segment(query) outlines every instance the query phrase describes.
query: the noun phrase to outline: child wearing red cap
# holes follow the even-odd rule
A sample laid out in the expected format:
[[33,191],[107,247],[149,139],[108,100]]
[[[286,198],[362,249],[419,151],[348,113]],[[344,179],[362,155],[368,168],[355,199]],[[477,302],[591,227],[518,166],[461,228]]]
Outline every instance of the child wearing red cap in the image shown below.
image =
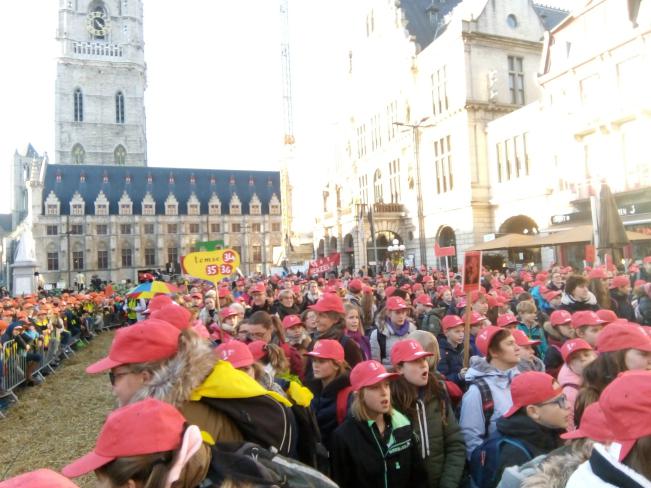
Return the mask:
[[360,308],[356,305],[352,303],[345,303],[345,335],[347,336],[356,342],[362,352],[364,361],[371,358],[370,339],[364,334],[361,319]]
[[575,423],[580,421],[582,413],[588,405],[598,400],[601,393],[607,385],[611,383],[616,376],[624,371],[637,370],[651,370],[651,339],[640,325],[624,322],[614,322],[606,327],[597,338],[596,349],[599,353],[596,359],[583,369],[583,384],[577,397],[575,409]]
[[425,352],[421,344],[411,338],[396,344],[392,350],[391,359],[394,368],[401,375],[391,385],[392,405],[409,417],[412,423],[421,434],[418,438],[420,451],[428,473],[428,485],[446,488],[455,488],[459,486],[465,463],[465,448],[462,435],[449,400],[444,381],[430,371],[427,358],[432,357],[433,353]]
[[405,339],[408,334],[416,329],[415,324],[408,319],[408,311],[411,309],[404,299],[398,296],[392,296],[387,299],[384,309],[379,312],[376,321],[376,329],[372,331],[370,338],[371,350],[372,358],[388,366],[390,365],[390,356],[392,347],[401,340]]
[[495,423],[512,405],[510,386],[512,378],[519,373],[516,367],[520,360],[520,350],[510,330],[492,326],[488,326],[479,333],[476,340],[476,344],[479,352],[486,357],[475,356],[470,358],[470,366],[465,376],[466,382],[471,384],[463,397],[460,418],[460,425],[465,438],[467,457],[470,458],[474,450],[492,433],[496,431]]
[[517,367],[520,372],[526,372],[530,371],[545,372],[545,366],[542,360],[536,356],[536,351],[534,347],[539,345],[540,341],[533,340],[529,339],[525,333],[518,329],[512,330],[512,332],[517,344],[520,348],[520,361]]
[[559,372],[558,376],[558,380],[568,401],[568,406],[570,410],[570,416],[568,420],[568,431],[572,431],[575,427],[574,418],[574,409],[577,396],[583,382],[582,377],[583,372],[588,365],[596,359],[597,355],[589,344],[585,341],[581,339],[571,339],[562,346],[561,351],[564,363]]
[[466,370],[463,366],[464,331],[465,327],[463,319],[457,316],[449,315],[444,317],[441,323],[442,333],[438,338],[441,357],[438,366],[438,370],[446,379],[455,383],[463,390],[466,386],[464,378]]
[[305,384],[314,395],[311,404],[311,408],[317,420],[323,444],[330,452],[332,433],[345,418],[347,412],[350,390],[349,367],[344,358],[344,350],[340,343],[334,340],[325,339],[317,341],[312,351],[307,353],[312,359],[314,378]]
[[350,375],[351,386],[355,394],[349,415],[341,426],[336,429],[332,437],[331,467],[333,480],[342,488],[399,488],[424,487],[428,486],[427,474],[418,449],[418,444],[409,419],[401,413],[392,408],[389,381],[398,378],[397,373],[388,373],[382,364],[377,361],[363,361],[354,367]]
[[596,347],[599,335],[602,331],[604,325],[604,321],[600,319],[598,315],[593,311],[586,310],[576,312],[572,315],[571,324],[575,332],[575,336],[584,340],[590,344],[593,348]]
[[516,308],[520,321],[517,328],[522,331],[533,341],[539,341],[539,344],[535,348],[536,354],[540,359],[544,359],[548,346],[546,336],[541,325],[537,320],[538,316],[538,311],[536,306],[533,301],[521,301]]
[[564,363],[560,351],[561,347],[567,340],[575,338],[575,332],[571,325],[571,313],[565,310],[554,310],[551,314],[543,326],[544,331],[546,332],[549,346],[544,358],[544,362],[547,373],[555,377],[558,375],[558,372]]

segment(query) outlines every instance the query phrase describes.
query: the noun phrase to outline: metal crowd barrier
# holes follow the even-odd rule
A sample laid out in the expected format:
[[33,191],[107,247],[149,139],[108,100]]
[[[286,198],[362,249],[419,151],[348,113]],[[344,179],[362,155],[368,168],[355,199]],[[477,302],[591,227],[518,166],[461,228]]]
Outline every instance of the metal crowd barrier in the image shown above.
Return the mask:
[[11,340],[3,344],[1,352],[2,370],[2,376],[0,379],[0,393],[5,396],[10,396],[16,403],[18,399],[13,390],[26,380],[26,356],[22,354],[15,340]]

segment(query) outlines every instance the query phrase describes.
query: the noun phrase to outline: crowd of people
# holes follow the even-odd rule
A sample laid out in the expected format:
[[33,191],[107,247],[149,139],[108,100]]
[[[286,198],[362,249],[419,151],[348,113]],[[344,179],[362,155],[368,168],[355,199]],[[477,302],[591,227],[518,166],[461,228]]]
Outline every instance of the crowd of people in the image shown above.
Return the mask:
[[464,292],[459,276],[429,269],[399,270],[376,277],[358,276],[244,278],[215,286],[202,282],[191,283],[185,293],[155,295],[151,300],[74,294],[58,299],[4,299],[8,338],[49,330],[61,335],[83,333],[85,317],[91,320],[96,306],[123,315],[126,325],[118,329],[106,357],[86,369],[89,374],[107,373],[118,407],[107,418],[93,451],[62,469],[66,478],[47,469],[25,474],[0,486],[47,486],[75,485],[68,479],[94,472],[101,487],[289,486],[399,487],[583,487],[588,486],[651,487],[651,306],[651,256],[622,273],[612,266],[579,270],[557,265],[548,270],[483,271],[478,289]]

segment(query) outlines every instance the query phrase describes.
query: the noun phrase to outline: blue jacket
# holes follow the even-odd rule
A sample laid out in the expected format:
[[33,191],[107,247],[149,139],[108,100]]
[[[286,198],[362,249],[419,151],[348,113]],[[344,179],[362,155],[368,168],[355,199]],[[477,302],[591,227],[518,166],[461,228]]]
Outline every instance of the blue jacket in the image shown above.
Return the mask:
[[542,327],[537,325],[531,328],[520,322],[517,327],[517,328],[525,333],[529,339],[539,341],[541,343],[533,348],[537,351],[537,355],[540,359],[544,359],[548,348],[547,338]]
[[438,339],[441,357],[437,367],[438,371],[448,380],[452,381],[458,385],[461,389],[465,389],[465,383],[464,379],[460,377],[459,373],[463,367],[463,343],[454,348],[444,335],[440,335]]

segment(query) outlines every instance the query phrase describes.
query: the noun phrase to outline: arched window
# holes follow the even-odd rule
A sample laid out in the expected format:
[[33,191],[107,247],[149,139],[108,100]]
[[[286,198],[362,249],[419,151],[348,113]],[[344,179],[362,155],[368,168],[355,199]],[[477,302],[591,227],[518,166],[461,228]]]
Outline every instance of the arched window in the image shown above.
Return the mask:
[[125,165],[127,153],[125,148],[121,145],[119,145],[115,148],[114,153],[114,161],[116,165]]
[[83,122],[84,115],[83,114],[83,95],[81,89],[77,88],[74,92],[74,122]]
[[125,116],[124,95],[120,90],[115,96],[116,110],[116,123],[120,124],[124,124],[125,120]]
[[85,158],[85,151],[83,147],[79,144],[75,144],[72,149],[71,153],[72,163],[75,164],[84,164]]
[[373,180],[374,184],[374,203],[383,203],[383,198],[382,177],[379,169],[375,171]]

